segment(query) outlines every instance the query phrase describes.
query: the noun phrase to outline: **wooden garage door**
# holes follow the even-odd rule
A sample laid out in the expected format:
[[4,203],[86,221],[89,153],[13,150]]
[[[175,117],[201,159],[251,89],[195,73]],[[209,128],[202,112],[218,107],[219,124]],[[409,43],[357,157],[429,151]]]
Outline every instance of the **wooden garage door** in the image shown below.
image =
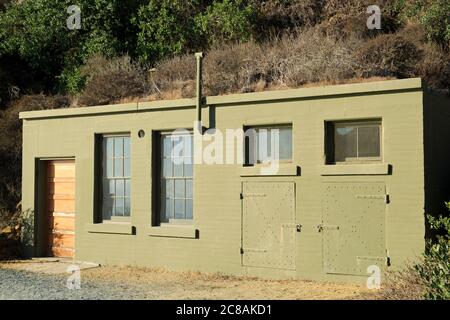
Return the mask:
[[47,205],[50,224],[50,232],[49,255],[57,257],[74,257],[75,221],[75,162],[72,160],[65,160],[63,161],[49,161],[47,168],[47,179],[48,201]]

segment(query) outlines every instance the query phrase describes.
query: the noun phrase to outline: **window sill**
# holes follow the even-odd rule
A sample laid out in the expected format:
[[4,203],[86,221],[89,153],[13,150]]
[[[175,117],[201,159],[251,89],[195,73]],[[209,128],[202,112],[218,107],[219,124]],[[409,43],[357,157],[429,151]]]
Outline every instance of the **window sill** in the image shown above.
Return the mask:
[[262,167],[257,165],[255,166],[249,166],[241,168],[240,175],[241,177],[262,176],[299,176],[301,171],[299,166],[292,164],[284,164],[280,163],[279,168],[277,172],[272,174],[266,174],[261,172]]
[[131,235],[135,234],[135,229],[130,223],[112,222],[108,222],[104,223],[85,224],[85,229],[90,233],[95,233],[116,234],[120,234]]
[[158,226],[150,227],[147,230],[147,235],[157,237],[185,238],[194,239],[199,238],[199,232],[194,226],[188,225],[166,225],[162,226]]
[[391,165],[386,163],[373,164],[367,163],[369,164],[351,164],[329,165],[322,165],[320,168],[320,174],[323,176],[328,176],[351,175],[389,175],[391,170],[390,171]]

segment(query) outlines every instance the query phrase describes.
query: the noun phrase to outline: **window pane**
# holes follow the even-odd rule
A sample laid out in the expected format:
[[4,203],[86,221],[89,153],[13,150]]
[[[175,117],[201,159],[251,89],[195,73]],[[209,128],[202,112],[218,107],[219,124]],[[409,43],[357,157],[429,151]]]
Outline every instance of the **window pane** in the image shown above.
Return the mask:
[[125,180],[125,196],[130,197],[131,195],[131,183],[130,179],[126,179],[128,180]]
[[114,177],[123,177],[123,159],[121,158],[114,158]]
[[112,158],[113,156],[113,152],[114,142],[113,138],[104,138],[104,143],[106,143],[106,150],[104,150],[104,155],[105,153],[108,158]]
[[188,157],[192,156],[192,136],[184,136],[183,138],[184,142],[183,155]]
[[280,128],[279,133],[279,159],[282,160],[291,160],[292,158],[292,129],[290,128]]
[[270,134],[267,129],[260,129],[258,130],[257,139],[258,149],[258,153],[257,157],[258,161],[263,161],[269,157],[270,153]]
[[126,216],[130,216],[131,206],[131,202],[129,197],[128,197],[126,198],[125,199],[125,204],[124,215]]
[[193,201],[192,199],[188,199],[187,201],[186,199],[186,219],[192,219],[193,217]]
[[130,143],[130,139],[131,138],[127,137],[125,138],[124,139],[124,157],[128,157],[128,159],[131,155]]
[[180,160],[178,158],[174,164],[173,171],[174,169],[173,176],[176,177],[182,177],[183,175],[183,164],[178,162],[180,162]]
[[180,180],[175,180],[175,198],[184,198],[185,196],[185,183],[184,179],[178,179]]
[[[186,164],[185,162],[184,167],[184,177],[192,177],[193,175],[193,165],[191,164]],[[190,157],[189,160],[190,162]]]
[[114,156],[117,157],[123,157],[123,138],[114,138]]
[[[129,158],[124,158],[124,169],[123,176],[126,177],[130,177],[131,175],[131,159]],[[116,159],[116,161],[119,160],[120,162],[120,159]]]
[[114,176],[113,171],[114,167],[113,169],[113,158],[107,158],[106,165],[106,173],[107,177],[112,177]]
[[[173,198],[175,197],[174,188],[174,180],[165,180],[165,196],[168,198]],[[163,187],[164,189],[164,186]]]
[[103,208],[102,207],[103,218],[106,219],[110,219],[110,218],[113,214],[114,200],[108,192],[108,190],[106,190],[105,195],[103,198],[102,204]]
[[178,219],[185,219],[185,214],[184,210],[185,200],[175,200],[175,218]]
[[163,177],[171,177],[172,175],[172,159],[170,158],[165,158],[163,162]]
[[123,197],[125,195],[124,190],[124,180],[116,180],[116,196],[121,197]]
[[123,216],[124,214],[124,198],[120,197],[116,197],[118,198],[115,198],[115,216]]
[[353,127],[349,126],[340,126],[335,128],[335,132],[334,137],[335,141],[335,161],[338,162],[344,161],[349,158],[357,158],[357,129]]
[[191,179],[187,179],[186,182],[186,198],[193,198],[193,181]]
[[169,219],[174,217],[174,200],[170,199],[166,199],[165,202],[165,215],[164,213],[163,218],[166,222]]
[[111,196],[115,196],[115,182],[114,180],[110,180],[104,184],[104,188],[106,188],[107,193]]
[[164,157],[169,157],[171,156],[172,148],[172,143],[171,136],[164,136],[163,139],[163,153]]
[[358,128],[358,157],[380,157],[380,128],[377,126],[368,126],[366,127],[362,127]]

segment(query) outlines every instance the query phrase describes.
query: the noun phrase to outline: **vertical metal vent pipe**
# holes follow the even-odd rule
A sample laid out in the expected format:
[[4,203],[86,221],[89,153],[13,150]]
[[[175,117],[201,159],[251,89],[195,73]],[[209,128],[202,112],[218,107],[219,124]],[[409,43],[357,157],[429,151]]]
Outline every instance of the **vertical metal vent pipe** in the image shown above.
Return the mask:
[[202,60],[204,56],[203,52],[197,52],[199,53],[195,53],[195,55],[197,63],[197,70],[196,91],[196,119],[198,128],[197,128],[199,133],[203,135],[202,114],[203,99],[202,94]]

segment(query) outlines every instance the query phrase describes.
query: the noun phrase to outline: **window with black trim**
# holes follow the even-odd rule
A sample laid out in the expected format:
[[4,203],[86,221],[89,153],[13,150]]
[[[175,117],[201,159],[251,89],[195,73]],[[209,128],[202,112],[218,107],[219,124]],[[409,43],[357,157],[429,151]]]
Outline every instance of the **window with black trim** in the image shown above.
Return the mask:
[[339,121],[326,123],[326,146],[327,164],[340,164],[370,162],[380,162],[382,158],[382,131],[381,120],[367,120],[365,121]]
[[181,132],[159,133],[155,138],[159,140],[156,145],[159,163],[157,167],[158,185],[154,185],[157,190],[157,195],[155,199],[158,203],[158,217],[156,217],[159,224],[169,223],[174,224],[190,224],[193,220],[193,133],[186,131]]
[[101,138],[101,170],[102,174],[101,187],[101,208],[103,221],[130,221],[131,206],[131,143],[129,135],[103,135]]
[[292,132],[292,125],[287,124],[285,125],[253,126],[247,127],[245,129],[245,165],[251,165],[258,164],[277,160],[281,162],[292,162],[293,149]]

